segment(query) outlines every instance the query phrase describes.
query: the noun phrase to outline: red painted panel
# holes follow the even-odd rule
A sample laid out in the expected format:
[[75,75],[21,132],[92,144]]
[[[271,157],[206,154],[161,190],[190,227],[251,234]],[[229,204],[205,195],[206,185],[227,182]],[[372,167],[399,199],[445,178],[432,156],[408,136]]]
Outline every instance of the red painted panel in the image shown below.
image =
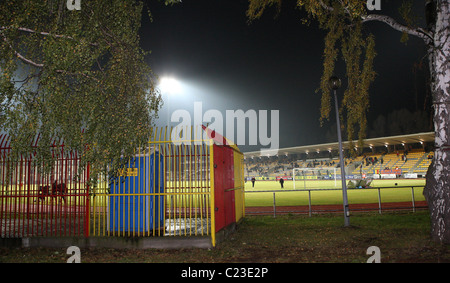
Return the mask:
[[225,210],[226,208],[225,217],[225,226],[235,222],[235,209],[234,198],[235,194],[233,190],[234,186],[234,165],[233,150],[228,147],[224,147],[225,171]]
[[224,189],[224,154],[223,147],[215,145],[213,146],[214,154],[214,183],[215,205],[215,231],[217,232],[222,229],[225,225],[225,215],[224,196],[225,198]]
[[235,221],[235,195],[233,190],[234,186],[234,164],[233,151],[230,147],[214,145],[214,165],[215,207],[215,224],[216,232],[227,226]]

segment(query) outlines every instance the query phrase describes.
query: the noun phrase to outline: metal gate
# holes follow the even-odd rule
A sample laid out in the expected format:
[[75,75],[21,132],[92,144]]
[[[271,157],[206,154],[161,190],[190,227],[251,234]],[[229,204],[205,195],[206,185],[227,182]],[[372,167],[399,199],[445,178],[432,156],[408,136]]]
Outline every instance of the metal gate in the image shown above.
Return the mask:
[[[37,164],[33,154],[22,156],[16,161],[11,161],[9,154],[11,150],[9,143],[9,136],[0,134],[0,221],[0,234],[2,238],[11,238],[41,236],[89,236],[89,230],[89,202],[87,181],[89,177],[89,168],[79,173],[79,157],[76,153],[64,151],[64,144],[58,144],[54,142],[51,148],[54,159],[51,171],[45,174],[40,169],[44,164]],[[39,140],[39,135],[34,141],[35,147]]]
[[120,176],[100,178],[99,186],[92,189],[91,202],[91,236],[124,236],[128,237],[139,236],[213,236],[210,229],[214,223],[211,207],[211,189],[213,184],[211,179],[212,165],[212,145],[209,140],[195,140],[191,139],[180,142],[175,142],[170,139],[171,133],[177,129],[155,128],[147,144],[135,149],[135,155],[121,171]]

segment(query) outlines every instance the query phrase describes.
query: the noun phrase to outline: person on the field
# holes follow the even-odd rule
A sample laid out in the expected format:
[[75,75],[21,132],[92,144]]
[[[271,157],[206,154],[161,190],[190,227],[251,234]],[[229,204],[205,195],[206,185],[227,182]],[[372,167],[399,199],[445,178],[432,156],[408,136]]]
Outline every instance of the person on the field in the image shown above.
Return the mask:
[[252,186],[253,188],[256,180],[254,176],[251,180],[252,184]]
[[279,181],[281,185],[281,188],[285,188],[283,187],[284,181],[284,179],[282,178],[280,178],[280,181]]

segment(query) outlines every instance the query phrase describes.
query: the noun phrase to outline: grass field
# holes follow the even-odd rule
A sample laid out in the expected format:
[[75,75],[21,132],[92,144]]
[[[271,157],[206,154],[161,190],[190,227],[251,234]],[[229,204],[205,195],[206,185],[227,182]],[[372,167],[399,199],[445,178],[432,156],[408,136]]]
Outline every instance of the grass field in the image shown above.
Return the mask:
[[[305,182],[301,181],[296,181],[296,191],[293,191],[293,181],[286,181],[282,190],[280,183],[275,181],[257,181],[252,189],[252,182],[246,182],[245,187],[246,192],[245,199],[245,205],[249,207],[256,206],[273,206],[273,192],[276,192],[276,206],[287,206],[308,205],[309,201],[309,190],[311,190],[311,201],[312,205],[323,205],[342,204],[342,193],[340,180],[338,180],[336,188],[334,180],[330,181],[314,181],[310,180]],[[425,183],[425,179],[396,179],[394,180],[374,180],[371,185],[372,189],[352,189],[348,189],[348,198],[349,204],[374,203],[378,203],[378,189],[373,189],[380,187],[381,202],[406,202],[412,200],[412,191],[411,186],[418,186],[414,188],[414,197],[415,201],[424,201],[423,190]]]
[[[323,215],[310,217],[298,215],[270,216],[247,216],[235,232],[213,249],[134,249],[124,250],[108,248],[97,248],[81,249],[81,263],[128,263],[132,262],[145,263],[185,263],[189,266],[193,263],[201,263],[201,268],[205,268],[205,263],[326,263],[330,262],[343,263],[365,263],[369,257],[366,252],[369,246],[380,247],[382,263],[427,263],[450,262],[450,246],[433,243],[429,236],[430,227],[429,214],[426,210],[414,213],[410,212],[378,214],[374,213],[358,214],[351,217],[351,227],[344,228],[341,215]],[[0,263],[65,263],[70,256],[66,253],[67,248],[10,248],[0,247]],[[304,269],[296,266],[286,265],[286,280],[291,280],[295,276],[303,276],[311,267]],[[166,280],[173,275],[174,279],[180,274],[171,266],[167,267],[167,272],[161,270],[162,266],[157,266],[158,271],[166,276]],[[395,268],[404,280],[404,275],[418,274],[409,270]],[[30,281],[37,276],[35,272],[28,272],[25,277],[30,274]],[[116,276],[116,273],[106,270],[101,274]],[[274,275],[284,275],[271,269]],[[335,278],[337,273],[327,269]],[[273,281],[282,279],[273,275]],[[136,269],[136,274],[143,273]]]

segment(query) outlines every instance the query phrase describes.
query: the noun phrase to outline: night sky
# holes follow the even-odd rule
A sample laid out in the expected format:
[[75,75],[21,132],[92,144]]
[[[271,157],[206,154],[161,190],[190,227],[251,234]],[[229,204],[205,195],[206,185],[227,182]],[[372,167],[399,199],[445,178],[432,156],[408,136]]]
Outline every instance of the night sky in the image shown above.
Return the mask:
[[[313,22],[308,26],[302,24],[301,18],[305,16],[304,12],[293,8],[296,1],[285,1],[277,18],[274,8],[266,11],[262,18],[249,24],[245,14],[248,4],[247,0],[184,0],[180,5],[168,6],[154,1],[148,2],[154,21],[149,23],[148,16],[144,16],[141,35],[142,48],[151,51],[147,61],[158,76],[172,76],[181,82],[183,93],[171,96],[170,100],[161,110],[158,125],[166,125],[168,103],[171,112],[177,109],[192,111],[194,101],[202,101],[203,110],[216,109],[225,115],[225,110],[271,110],[279,110],[280,120],[280,148],[330,142],[327,132],[336,133],[334,119],[320,127],[320,94],[315,92],[319,85],[322,72],[324,40],[325,32],[319,29],[317,23]],[[425,56],[425,45],[418,39],[411,37],[406,45],[400,42],[401,34],[382,23],[373,22],[365,25],[367,30],[375,34],[377,55],[374,68],[378,75],[370,90],[371,104],[369,115],[369,127],[378,115],[386,114],[405,107],[411,111],[424,108],[423,103],[426,91],[426,60],[422,71],[414,75],[413,66]],[[398,17],[397,9],[398,1],[382,1],[382,13]],[[345,87],[345,69],[339,64],[336,73],[342,78]],[[260,146],[252,146],[240,145],[241,151],[259,150]],[[419,16],[423,14],[423,1],[415,1]],[[167,95],[162,97],[167,102]]]

